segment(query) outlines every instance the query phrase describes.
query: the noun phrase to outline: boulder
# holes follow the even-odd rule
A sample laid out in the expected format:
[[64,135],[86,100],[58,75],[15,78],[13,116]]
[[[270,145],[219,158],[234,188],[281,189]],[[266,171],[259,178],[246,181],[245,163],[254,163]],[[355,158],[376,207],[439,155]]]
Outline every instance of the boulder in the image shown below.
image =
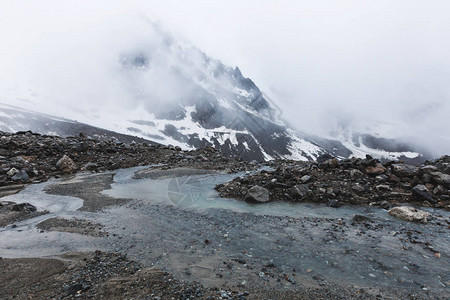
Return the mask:
[[386,192],[391,190],[391,187],[389,185],[385,184],[382,184],[378,185],[375,187],[377,191],[382,192]]
[[365,170],[366,172],[366,174],[374,176],[383,174],[387,169],[380,163],[376,163],[375,166],[367,166]]
[[430,165],[426,165],[428,166],[424,166],[420,168],[421,171],[425,173],[434,172],[434,171],[438,171],[438,168],[436,166]]
[[65,173],[72,173],[76,171],[77,167],[75,163],[69,156],[65,155],[57,162],[56,167],[57,167],[62,171]]
[[388,176],[387,176],[383,174],[381,175],[379,175],[375,177],[375,180],[378,182],[384,182],[388,180]]
[[339,160],[337,158],[333,158],[331,159],[330,159],[322,163],[321,165],[326,168],[335,168],[339,166]]
[[37,208],[34,206],[28,203],[20,203],[22,204],[17,204],[13,205],[12,210],[15,211],[22,211],[28,213],[34,212],[37,211]]
[[20,172],[19,170],[15,168],[12,168],[5,174],[10,178],[14,176]]
[[364,177],[364,175],[360,170],[356,169],[352,169],[350,172],[350,175],[351,179],[356,180],[354,179],[359,179]]
[[388,210],[391,206],[387,201],[381,201],[379,205],[381,208]]
[[296,200],[301,200],[307,196],[309,192],[309,189],[307,184],[300,184],[292,187],[290,191],[290,195]]
[[419,222],[425,223],[427,222],[427,218],[431,215],[430,213],[407,206],[399,206],[401,207],[396,207],[389,210],[388,213],[392,216],[406,221]]
[[433,194],[437,195],[441,195],[445,193],[445,191],[442,186],[439,185],[433,189]]
[[317,161],[318,163],[322,163],[335,157],[333,157],[333,156],[327,153],[325,153],[323,154],[318,157],[317,156]]
[[413,177],[417,175],[418,175],[419,168],[411,165],[403,164],[393,164],[392,166],[392,170],[395,175],[399,177]]
[[269,200],[269,191],[263,187],[259,186],[256,185],[249,189],[244,199],[245,201],[252,202],[257,202],[261,203],[268,202]]
[[422,201],[436,202],[429,193],[427,187],[421,184],[418,184],[412,188],[412,196],[413,200]]
[[372,220],[368,217],[361,215],[357,214],[351,219],[354,221],[359,223],[360,222],[365,222],[370,221]]
[[311,178],[311,176],[307,175],[305,175],[301,177],[300,180],[302,183],[307,183]]
[[358,183],[355,184],[351,186],[353,187],[351,187],[354,192],[358,194],[362,194],[362,193],[366,192],[366,188]]
[[442,173],[443,172],[430,172],[430,174],[432,178],[432,180],[444,186],[445,187],[449,187],[450,185],[450,175]]
[[29,177],[26,171],[25,170],[21,170],[12,177],[11,180],[16,181],[20,181],[25,182],[29,180]]
[[341,204],[340,204],[339,200],[335,199],[332,199],[328,201],[328,206],[331,207],[336,208],[340,207]]
[[86,164],[85,164],[83,168],[86,170],[93,171],[97,170],[99,166],[98,165],[98,164],[90,162]]

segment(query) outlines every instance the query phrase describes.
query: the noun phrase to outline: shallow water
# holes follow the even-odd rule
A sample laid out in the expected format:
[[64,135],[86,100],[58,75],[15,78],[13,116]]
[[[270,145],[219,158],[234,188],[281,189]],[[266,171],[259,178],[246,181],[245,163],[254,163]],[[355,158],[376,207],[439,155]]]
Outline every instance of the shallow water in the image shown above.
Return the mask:
[[[72,181],[89,180],[91,175],[80,175],[69,181],[57,180],[29,187],[20,193],[1,199],[18,203],[28,202],[42,209],[50,210],[50,214],[18,223],[16,228],[9,227],[0,229],[0,257],[23,257],[50,256],[72,251],[88,251],[97,249],[123,252],[146,265],[153,266],[169,271],[186,280],[194,279],[206,284],[216,285],[226,283],[233,285],[245,281],[256,286],[272,280],[268,275],[259,276],[262,267],[272,262],[276,267],[276,272],[296,275],[295,280],[303,284],[331,282],[336,284],[364,286],[376,289],[380,288],[405,290],[441,296],[446,294],[450,283],[449,260],[450,238],[446,222],[450,216],[449,212],[429,210],[437,219],[426,225],[407,222],[391,218],[384,209],[372,207],[344,206],[337,209],[315,204],[276,202],[261,204],[251,204],[237,200],[220,198],[214,189],[215,185],[226,182],[241,174],[224,174],[220,173],[185,176],[178,176],[174,169],[167,172],[168,176],[157,179],[132,179],[133,175],[143,167],[117,170],[111,189],[101,192],[111,197],[135,199],[130,204],[110,208],[98,213],[81,212],[82,200],[72,197],[48,195],[43,191],[46,186],[54,184],[70,185]],[[41,232],[34,226],[47,218],[56,216],[67,218],[74,217],[100,222],[111,235],[107,238],[97,238],[68,233],[50,232]],[[229,270],[222,263],[235,258],[244,258],[249,268],[235,267]],[[367,216],[373,221],[369,224],[353,224],[351,220],[355,214]],[[417,242],[411,243],[406,240],[415,237]],[[426,242],[433,247],[433,251],[428,250]],[[441,254],[440,258],[435,258],[435,251]],[[191,271],[192,275],[186,276],[187,268]]]
[[[142,201],[147,204],[162,204],[175,206],[181,209],[204,211],[208,209],[225,209],[243,213],[250,213],[258,215],[297,217],[344,218],[352,218],[356,213],[372,218],[397,222],[404,222],[388,215],[386,210],[377,207],[345,205],[337,209],[322,204],[306,203],[297,203],[278,201],[260,204],[256,203],[249,203],[244,201],[219,197],[218,193],[213,189],[216,185],[230,181],[237,177],[244,175],[244,173],[232,174],[219,173],[215,174],[195,175],[195,169],[192,176],[179,176],[173,175],[169,178],[157,179],[132,179],[134,173],[140,169],[134,168],[117,171],[111,189],[101,192],[106,195],[117,198],[131,198]],[[428,208],[421,208],[434,214],[436,213],[450,219],[450,212]]]

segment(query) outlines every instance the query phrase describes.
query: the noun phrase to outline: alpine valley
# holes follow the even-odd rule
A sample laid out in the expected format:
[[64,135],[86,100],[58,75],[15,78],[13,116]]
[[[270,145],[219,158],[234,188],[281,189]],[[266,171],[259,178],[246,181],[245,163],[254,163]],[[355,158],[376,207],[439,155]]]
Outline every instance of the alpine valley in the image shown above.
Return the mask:
[[115,136],[120,139],[135,137],[166,145],[178,146],[184,149],[194,149],[210,146],[214,147],[224,156],[235,156],[247,160],[266,161],[276,159],[286,159],[306,161],[325,159],[331,156],[340,158],[363,157],[367,154],[382,160],[401,160],[417,163],[429,158],[426,153],[407,144],[369,132],[331,129],[335,134],[325,138],[306,134],[292,128],[283,120],[281,110],[251,79],[244,76],[238,67],[232,68],[210,57],[197,48],[185,42],[180,42],[158,25],[150,24],[152,40],[137,47],[121,50],[116,57],[114,85],[127,95],[120,102],[91,101],[90,108],[68,106],[65,102],[54,101],[52,112],[58,112],[58,116],[48,115],[49,111],[43,111],[39,104],[46,95],[32,90],[8,96],[2,95],[0,107],[0,130],[10,132],[31,130],[41,134],[67,136],[80,134]]

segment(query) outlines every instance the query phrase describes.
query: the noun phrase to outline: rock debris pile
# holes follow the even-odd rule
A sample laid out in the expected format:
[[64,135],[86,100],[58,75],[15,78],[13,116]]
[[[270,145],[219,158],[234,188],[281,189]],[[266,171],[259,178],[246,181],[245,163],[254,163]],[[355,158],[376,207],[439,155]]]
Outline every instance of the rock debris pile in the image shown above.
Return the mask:
[[367,204],[380,206],[387,209],[398,203],[411,203],[423,206],[450,209],[450,156],[445,156],[418,166],[410,165],[394,161],[382,163],[368,155],[365,159],[355,158],[340,160],[333,158],[320,163],[311,163],[287,161],[275,161],[271,163],[272,170],[263,170],[256,174],[236,178],[232,181],[216,187],[221,196],[242,199],[251,199],[257,202],[266,202],[265,198],[258,199],[253,191],[257,190],[259,195],[269,195],[269,201],[289,201],[298,202],[305,201],[310,202],[325,203],[333,207],[338,207],[342,204]]

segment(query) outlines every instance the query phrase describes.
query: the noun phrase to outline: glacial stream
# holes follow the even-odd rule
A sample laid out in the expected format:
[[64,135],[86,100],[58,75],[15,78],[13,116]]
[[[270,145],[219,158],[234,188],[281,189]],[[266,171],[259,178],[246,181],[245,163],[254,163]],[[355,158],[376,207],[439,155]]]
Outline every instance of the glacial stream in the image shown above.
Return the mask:
[[[217,184],[226,182],[241,174],[209,173],[175,169],[144,174],[140,179],[133,178],[135,174],[146,170],[141,167],[115,171],[114,182],[110,188],[101,192],[104,196],[132,199],[124,205],[107,207],[99,212],[80,211],[84,200],[75,197],[51,195],[45,192],[46,187],[55,185],[67,188],[76,183],[89,182],[97,175],[82,174],[68,180],[59,179],[27,187],[23,192],[0,199],[18,203],[29,202],[41,210],[49,210],[48,214],[20,222],[0,229],[0,257],[50,257],[73,251],[91,251],[96,249],[122,252],[146,265],[166,270],[185,280],[197,280],[205,284],[226,284],[238,286],[279,285],[283,288],[294,288],[296,284],[319,286],[329,284],[367,288],[375,290],[404,291],[441,298],[449,294],[450,274],[449,256],[450,252],[450,239],[448,222],[450,215],[447,211],[429,209],[435,219],[427,224],[410,223],[389,217],[386,210],[373,207],[344,206],[337,209],[315,204],[276,202],[261,204],[251,204],[237,200],[220,198],[214,188]],[[110,233],[107,237],[96,237],[64,232],[42,231],[35,227],[38,223],[53,217],[86,219],[104,225],[103,231]],[[371,218],[366,223],[351,220],[356,214]]]

